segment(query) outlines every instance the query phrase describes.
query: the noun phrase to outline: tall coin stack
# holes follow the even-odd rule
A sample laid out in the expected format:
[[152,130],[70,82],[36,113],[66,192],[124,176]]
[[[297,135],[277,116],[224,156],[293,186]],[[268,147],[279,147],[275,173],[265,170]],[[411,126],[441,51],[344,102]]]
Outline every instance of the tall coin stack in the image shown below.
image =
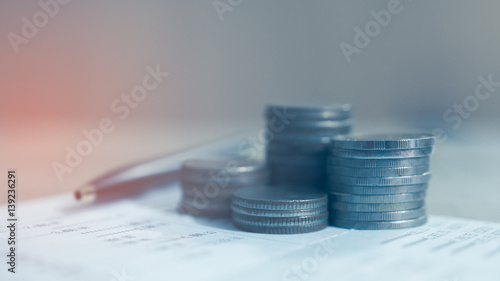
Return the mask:
[[232,217],[234,225],[243,230],[253,232],[273,234],[290,234],[303,233],[315,231],[325,228],[328,224],[328,197],[325,192],[308,187],[284,186],[261,186],[259,187],[250,187],[238,189],[233,193],[232,204]]
[[183,196],[179,211],[185,213],[197,216],[214,217],[230,217],[231,213],[230,205],[232,193],[239,188],[250,186],[259,186],[269,182],[269,173],[267,167],[262,163],[241,159],[191,159],[184,162],[181,169],[181,184],[183,191]]
[[329,177],[327,187],[329,193],[330,225],[358,229],[395,229],[423,225],[427,219],[424,201],[429,180],[431,176],[429,162],[429,157],[433,151],[435,140],[434,136],[430,134],[389,134],[385,135],[341,136],[335,137],[331,146],[327,169]]
[[267,148],[267,162],[271,172],[271,180],[273,184],[296,185],[303,185],[323,187],[326,179],[325,167],[327,150],[333,136],[349,133],[352,125],[351,118],[351,106],[346,104],[338,105],[311,107],[285,106],[270,105],[266,107],[265,114],[269,140]]

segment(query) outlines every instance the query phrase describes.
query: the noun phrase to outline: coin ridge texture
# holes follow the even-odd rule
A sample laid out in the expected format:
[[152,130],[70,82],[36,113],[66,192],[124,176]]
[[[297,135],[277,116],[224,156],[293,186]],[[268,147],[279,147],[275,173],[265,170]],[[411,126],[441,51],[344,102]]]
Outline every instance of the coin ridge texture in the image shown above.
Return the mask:
[[394,229],[398,229],[412,227],[421,226],[427,222],[427,216],[422,216],[422,217],[411,219],[406,220],[388,221],[356,221],[335,219],[335,218],[330,219],[330,225],[346,228],[365,230],[371,230]]
[[346,220],[361,221],[382,221],[405,220],[425,216],[426,212],[425,206],[418,208],[398,211],[382,212],[352,212],[339,210],[335,210],[330,213],[330,217],[336,219]]
[[342,202],[370,204],[375,203],[399,203],[419,201],[423,201],[425,198],[426,192],[420,192],[400,194],[378,195],[358,195],[341,193],[331,192],[330,195],[333,201],[338,201]]
[[326,205],[322,207],[311,209],[286,210],[265,210],[248,208],[242,207],[232,204],[231,207],[232,211],[237,214],[253,216],[270,217],[301,217],[306,216],[319,215],[328,212],[328,206]]
[[398,149],[411,149],[427,147],[432,147],[435,143],[435,135],[428,133],[401,133],[397,134],[380,134],[362,135],[336,136],[333,140],[333,147],[337,148],[361,150],[375,150]]
[[308,216],[288,217],[274,217],[262,216],[246,215],[233,212],[232,214],[233,220],[237,220],[241,223],[245,223],[250,225],[263,226],[300,226],[314,224],[319,223],[323,221],[327,221],[329,216],[328,212],[320,213],[322,214]]
[[329,192],[335,192],[353,194],[377,195],[390,194],[394,194],[409,193],[426,191],[428,188],[428,183],[409,185],[378,186],[371,186],[349,185],[332,183],[328,182],[325,189]]
[[335,201],[331,201],[329,204],[330,209],[335,209],[354,212],[378,212],[397,211],[411,209],[419,208],[425,205],[423,200],[421,201],[408,202],[400,203],[354,203]]
[[237,175],[250,174],[266,170],[266,166],[265,163],[245,159],[227,158],[213,158],[215,159],[191,158],[193,159],[188,159],[183,162],[181,169],[182,174],[188,173],[189,174],[198,175],[201,177],[210,176],[211,171],[212,172],[226,171],[229,175],[233,174]]
[[333,166],[353,167],[358,168],[393,168],[405,166],[406,167],[410,167],[430,164],[430,160],[429,156],[410,158],[395,158],[373,159],[349,158],[331,157],[331,155],[328,159],[328,165]]
[[264,111],[264,115],[266,119],[270,119],[276,117],[281,120],[281,116],[285,117],[286,120],[290,122],[292,120],[338,120],[347,119],[351,117],[352,107],[350,104],[335,104],[331,105],[311,106],[278,105],[268,104]]
[[327,167],[327,172],[333,175],[347,176],[352,177],[387,177],[416,175],[431,171],[430,170],[430,166],[426,165],[422,165],[420,166],[406,167],[384,168],[358,168],[339,166],[331,166]]
[[314,189],[309,189],[305,187],[265,186],[257,186],[255,187],[248,187],[237,189],[234,193],[233,191],[232,203],[238,206],[249,208],[275,210],[300,209],[311,209],[327,205],[328,199],[328,195],[322,191]]
[[382,185],[380,186],[389,185],[406,185],[427,183],[431,177],[431,172],[427,172],[422,174],[409,176],[391,177],[354,177],[340,176],[336,176],[331,179],[334,182],[343,184],[362,185],[371,185],[375,186]]
[[307,233],[322,230],[328,226],[328,220],[322,221],[318,223],[305,226],[280,226],[276,227],[266,226],[256,226],[238,222],[233,220],[233,224],[238,228],[245,231],[253,232],[257,233],[274,234],[294,234]]
[[330,155],[337,157],[347,158],[362,159],[381,159],[404,158],[412,158],[428,156],[433,153],[433,147],[423,147],[425,148],[411,149],[389,150],[360,150],[338,149],[339,148],[330,149]]

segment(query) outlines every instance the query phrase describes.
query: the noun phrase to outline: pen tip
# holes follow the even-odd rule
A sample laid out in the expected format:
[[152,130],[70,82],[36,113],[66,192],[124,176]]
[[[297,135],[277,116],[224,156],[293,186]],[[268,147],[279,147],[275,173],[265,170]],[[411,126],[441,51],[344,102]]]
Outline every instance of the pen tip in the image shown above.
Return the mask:
[[75,191],[74,195],[76,200],[84,202],[91,202],[95,201],[96,197],[95,191],[95,187],[93,185],[89,185]]
[[77,200],[80,200],[82,196],[81,192],[78,190],[76,191],[75,191],[74,195]]

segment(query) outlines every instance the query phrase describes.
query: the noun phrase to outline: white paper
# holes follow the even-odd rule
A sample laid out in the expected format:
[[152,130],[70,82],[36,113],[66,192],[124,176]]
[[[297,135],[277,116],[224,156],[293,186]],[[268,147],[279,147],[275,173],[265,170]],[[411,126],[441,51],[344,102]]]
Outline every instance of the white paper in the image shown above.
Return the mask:
[[[176,184],[166,188],[152,191],[142,197],[132,200],[124,200],[100,206],[82,207],[69,194],[30,202],[18,206],[18,223],[17,240],[18,244],[16,274],[9,273],[5,262],[1,268],[0,280],[117,280],[299,280],[448,280],[452,281],[475,280],[500,280],[500,224],[454,218],[431,216],[426,226],[400,230],[370,231],[358,231],[332,227],[314,233],[294,235],[272,235],[243,232],[235,228],[228,219],[211,220],[182,215],[176,211],[181,195],[180,187]],[[2,255],[6,261],[7,231],[3,228],[0,232]]]

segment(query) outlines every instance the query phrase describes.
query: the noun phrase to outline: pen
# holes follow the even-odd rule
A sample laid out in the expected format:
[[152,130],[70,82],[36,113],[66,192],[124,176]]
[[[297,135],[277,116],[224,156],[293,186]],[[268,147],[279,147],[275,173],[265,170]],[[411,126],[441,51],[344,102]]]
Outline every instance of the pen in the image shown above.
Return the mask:
[[74,192],[75,198],[79,201],[88,203],[95,202],[103,202],[121,198],[134,196],[153,188],[161,187],[180,180],[180,169],[183,161],[190,158],[222,156],[226,155],[237,156],[237,144],[242,142],[241,135],[238,135],[172,154],[125,166],[107,173],[89,182]]

